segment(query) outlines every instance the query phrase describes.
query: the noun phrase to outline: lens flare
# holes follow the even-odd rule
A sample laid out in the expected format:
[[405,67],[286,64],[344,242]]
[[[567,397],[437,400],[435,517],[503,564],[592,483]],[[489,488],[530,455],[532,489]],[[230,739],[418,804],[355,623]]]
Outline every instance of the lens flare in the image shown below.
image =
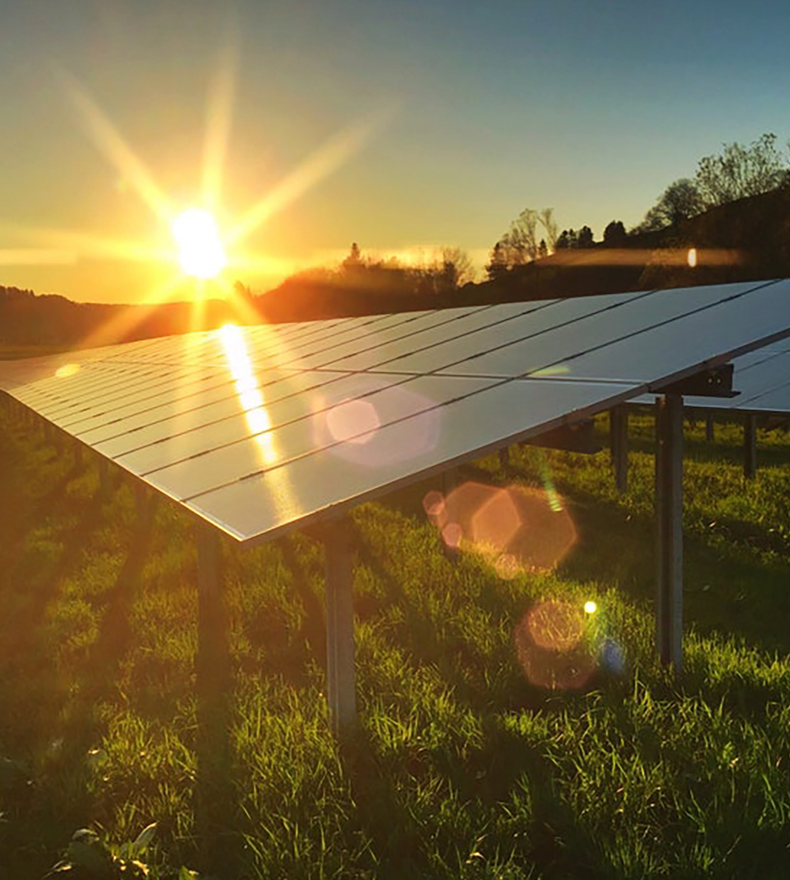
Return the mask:
[[559,651],[567,651],[578,644],[584,634],[584,622],[576,607],[570,603],[550,600],[539,603],[526,615],[526,624],[534,643],[543,648]]
[[690,248],[688,251],[687,258],[688,266],[692,268],[696,267],[698,258],[697,255],[697,248]]
[[58,368],[55,372],[55,376],[58,378],[67,378],[79,372],[81,368],[79,364],[73,363],[68,363]]
[[597,667],[586,638],[585,618],[578,604],[552,599],[536,603],[524,616],[514,630],[514,642],[517,658],[526,676],[532,684],[551,689],[578,689],[587,684]]
[[619,644],[612,638],[608,638],[604,640],[600,653],[600,664],[603,669],[615,675],[619,676],[623,674],[625,670],[625,660],[623,652]]
[[576,541],[576,531],[570,516],[556,493],[536,488],[514,485],[506,488],[490,486],[469,480],[449,492],[446,497],[438,492],[428,492],[423,501],[424,509],[447,543],[446,529],[449,523],[458,527],[450,532],[454,547],[481,554],[503,578],[512,579],[518,572],[551,570],[561,561]]
[[423,500],[423,507],[429,517],[437,517],[441,515],[444,509],[445,503],[444,495],[440,492],[436,491],[430,491],[425,496]]
[[594,601],[590,600],[585,603],[584,608],[585,613],[589,615],[594,614],[597,610],[597,605]]
[[375,407],[372,403],[366,400],[347,400],[332,408],[328,413],[326,419],[329,431],[334,440],[341,442],[349,442],[359,444],[365,444],[371,440],[375,431],[380,427],[381,423]]
[[442,415],[441,409],[431,398],[413,391],[404,383],[390,384],[378,377],[358,376],[327,386],[329,390],[318,401],[313,422],[315,443],[330,447],[333,455],[369,468],[387,467],[396,462],[416,459],[435,448],[439,440]]

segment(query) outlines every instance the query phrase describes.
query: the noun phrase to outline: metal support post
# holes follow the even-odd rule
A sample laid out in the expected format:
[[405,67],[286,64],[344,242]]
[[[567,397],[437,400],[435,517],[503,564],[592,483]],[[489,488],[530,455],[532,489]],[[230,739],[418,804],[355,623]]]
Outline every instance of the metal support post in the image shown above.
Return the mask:
[[610,436],[611,458],[614,471],[617,491],[622,495],[627,491],[628,473],[628,411],[626,405],[622,404],[610,410]]
[[657,651],[661,664],[672,665],[676,676],[682,673],[683,548],[682,521],[683,413],[683,400],[681,395],[669,394],[656,398],[656,472],[657,569],[656,619],[657,631]]
[[748,479],[752,479],[756,476],[757,464],[756,416],[756,414],[746,414],[744,422],[744,476]]
[[707,443],[713,443],[715,438],[714,435],[714,421],[713,414],[709,410],[706,412],[705,423],[705,438]]
[[445,497],[448,497],[458,485],[459,481],[458,467],[453,467],[446,470],[442,473],[442,490]]
[[[446,500],[458,486],[459,480],[459,474],[457,466],[443,472],[441,476],[442,480],[442,492]],[[457,546],[449,546],[443,539],[442,544],[444,554],[451,563],[457,563],[459,558],[459,551]]]
[[138,519],[138,524],[141,528],[145,528],[150,522],[153,508],[152,499],[145,485],[138,480],[135,479],[133,489],[135,496],[136,511]]
[[229,795],[228,788],[229,744],[228,697],[230,678],[227,613],[220,568],[221,550],[218,535],[212,527],[202,524],[197,527],[198,637],[196,661],[197,721],[196,753],[197,767],[195,815],[207,868],[215,869],[220,858],[218,847],[222,829],[228,823]]
[[100,455],[98,459],[99,481],[99,488],[102,495],[109,495],[110,491],[110,480],[109,469],[107,459]]
[[353,560],[352,535],[348,520],[344,519],[326,526],[323,537],[325,547],[326,569],[327,678],[327,692],[331,724],[334,733],[341,737],[356,725],[355,655],[353,608]]

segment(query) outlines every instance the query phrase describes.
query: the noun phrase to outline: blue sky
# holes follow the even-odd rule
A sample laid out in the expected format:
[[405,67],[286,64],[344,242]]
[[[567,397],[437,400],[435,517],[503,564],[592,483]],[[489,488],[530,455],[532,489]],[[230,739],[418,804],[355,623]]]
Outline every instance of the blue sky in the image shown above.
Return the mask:
[[[5,110],[0,145],[0,281],[84,300],[134,302],[160,283],[163,268],[152,262],[132,262],[82,240],[88,235],[167,249],[167,225],[140,196],[128,173],[101,146],[74,94],[76,90],[111,123],[174,207],[199,203],[208,97],[220,71],[234,69],[232,113],[217,213],[228,227],[341,131],[374,120],[373,131],[345,160],[257,227],[240,244],[255,263],[235,270],[236,277],[262,290],[288,271],[317,262],[333,262],[356,240],[365,252],[428,254],[433,246],[458,245],[482,257],[522,208],[553,206],[561,228],[589,224],[598,238],[612,218],[634,226],[672,180],[693,174],[699,159],[731,141],[749,142],[772,130],[783,145],[790,135],[790,67],[785,38],[790,29],[790,6],[783,4],[569,2],[556,6],[527,2],[240,2],[234,6],[194,0],[76,0],[68,3],[0,4],[0,104]],[[52,265],[31,265],[30,248],[55,249]],[[52,230],[82,235],[76,239],[53,236]]]

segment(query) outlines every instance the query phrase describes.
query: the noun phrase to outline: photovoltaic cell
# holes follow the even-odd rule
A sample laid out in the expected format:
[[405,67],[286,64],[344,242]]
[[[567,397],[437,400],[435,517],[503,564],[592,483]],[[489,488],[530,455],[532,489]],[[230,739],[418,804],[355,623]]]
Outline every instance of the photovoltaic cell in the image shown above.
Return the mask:
[[[583,418],[697,370],[740,356],[745,401],[771,391],[774,401],[790,378],[777,379],[777,366],[790,359],[790,344],[775,341],[790,334],[790,281],[777,281],[517,303],[217,330],[0,364],[0,388],[135,476],[242,541],[254,542],[340,512],[349,506],[504,445]],[[748,354],[771,342],[774,348]],[[774,376],[767,390],[764,376]]]

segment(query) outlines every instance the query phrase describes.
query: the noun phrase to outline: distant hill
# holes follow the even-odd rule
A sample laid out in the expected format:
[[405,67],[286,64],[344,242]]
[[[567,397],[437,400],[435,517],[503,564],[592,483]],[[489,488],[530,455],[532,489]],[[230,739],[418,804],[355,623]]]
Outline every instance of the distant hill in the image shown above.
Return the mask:
[[0,344],[11,346],[78,346],[88,339],[93,346],[151,337],[183,333],[187,329],[206,329],[218,326],[232,317],[227,303],[215,300],[206,301],[203,305],[199,328],[195,326],[195,310],[193,304],[185,302],[167,303],[154,306],[132,305],[128,306],[74,302],[62,296],[50,294],[37,295],[31,290],[0,286]]
[[[646,289],[790,277],[790,187],[781,188],[716,207],[671,227],[656,232],[629,234],[616,248],[597,243],[590,247],[561,250],[538,261],[511,269],[497,279],[438,292],[408,285],[404,270],[359,270],[354,276],[296,275],[265,294],[245,297],[253,313],[270,322],[296,321],[490,303],[588,295]],[[78,345],[89,338],[94,345],[181,333],[188,329],[208,329],[239,318],[226,301],[206,301],[200,328],[194,325],[194,304],[180,301],[151,307],[76,303],[58,295],[37,295],[29,290],[0,286],[0,343],[7,345]],[[686,257],[691,248],[696,248],[697,266],[690,266]],[[124,321],[115,320],[123,311]]]
[[[570,297],[665,287],[689,286],[790,276],[790,188],[783,188],[726,204],[662,230],[628,235],[616,248],[598,242],[587,248],[565,249],[531,263],[511,269],[495,280],[467,284],[456,290],[425,295],[381,286],[358,287],[325,280],[295,277],[257,299],[262,313],[270,320],[278,321],[412,310],[513,301]],[[688,251],[695,247],[697,264],[693,267],[688,264]]]

